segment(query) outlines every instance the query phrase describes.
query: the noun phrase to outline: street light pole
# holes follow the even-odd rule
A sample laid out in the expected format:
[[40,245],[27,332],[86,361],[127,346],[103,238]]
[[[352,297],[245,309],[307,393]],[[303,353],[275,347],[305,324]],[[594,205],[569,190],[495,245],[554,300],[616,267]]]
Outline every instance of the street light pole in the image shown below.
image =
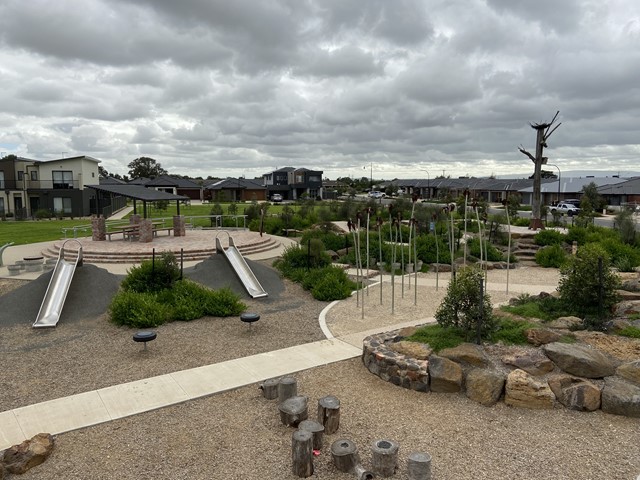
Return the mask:
[[431,198],[430,189],[430,176],[429,171],[423,168],[418,168],[421,170],[427,173],[428,180],[427,187],[428,192],[428,196],[429,200]]
[[560,169],[557,165],[551,164],[549,164],[547,165],[555,167],[558,171],[558,182],[557,199],[557,203],[560,203],[561,183],[561,173]]

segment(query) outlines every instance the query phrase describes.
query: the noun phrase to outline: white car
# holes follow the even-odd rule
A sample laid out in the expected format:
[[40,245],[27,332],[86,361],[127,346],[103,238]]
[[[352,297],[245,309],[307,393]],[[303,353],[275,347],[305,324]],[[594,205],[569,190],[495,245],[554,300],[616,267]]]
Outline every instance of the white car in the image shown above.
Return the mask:
[[553,213],[566,214],[569,216],[577,215],[581,210],[573,204],[569,203],[562,202],[554,206],[549,207],[549,211],[553,214]]
[[377,191],[371,191],[369,192],[369,196],[370,198],[379,199],[385,197],[385,195],[383,192]]
[[278,203],[283,201],[283,198],[281,194],[273,194],[271,197],[272,202],[277,203]]

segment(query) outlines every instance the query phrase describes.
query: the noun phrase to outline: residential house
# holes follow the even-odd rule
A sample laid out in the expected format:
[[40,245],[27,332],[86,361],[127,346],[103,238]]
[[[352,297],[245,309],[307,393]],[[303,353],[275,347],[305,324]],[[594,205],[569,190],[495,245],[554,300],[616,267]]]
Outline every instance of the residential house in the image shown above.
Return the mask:
[[216,201],[263,201],[267,200],[267,188],[261,184],[259,180],[253,180],[242,178],[225,178],[227,179],[218,180],[204,187],[204,196],[205,200]]
[[42,161],[11,156],[0,161],[1,180],[4,185],[3,192],[3,200],[0,209],[5,209],[7,213],[12,213],[19,218],[26,218],[35,216],[36,212],[43,209],[53,213],[68,216],[88,216],[91,212],[91,200],[95,198],[95,193],[84,186],[97,182],[99,178],[98,169],[99,160],[88,156],[81,156]]
[[615,206],[633,205],[635,206],[640,205],[640,177],[636,177],[630,179],[624,180],[618,183],[604,185],[597,188],[598,193],[604,197],[608,205]]
[[193,200],[202,200],[203,196],[203,191],[202,186],[192,180],[168,175],[162,175],[158,177],[147,181],[143,185],[147,188],[152,188],[159,191],[188,197]]
[[281,194],[285,200],[297,200],[306,197],[314,199],[323,197],[322,171],[311,170],[304,168],[284,167],[269,173],[262,175],[264,185],[268,188],[269,197],[276,193]]
[[[599,177],[587,176],[585,177],[574,177],[546,180],[541,186],[541,205],[550,205],[563,200],[579,198],[582,194],[583,187],[593,182],[597,187],[612,186],[626,181],[617,177]],[[521,204],[531,204],[533,195],[533,186],[519,190],[522,196]]]

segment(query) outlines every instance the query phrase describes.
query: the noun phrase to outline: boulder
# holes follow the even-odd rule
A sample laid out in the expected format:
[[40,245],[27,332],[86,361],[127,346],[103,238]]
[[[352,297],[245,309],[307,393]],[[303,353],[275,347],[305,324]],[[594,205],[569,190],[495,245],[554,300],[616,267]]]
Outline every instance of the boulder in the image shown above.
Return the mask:
[[441,393],[447,393],[460,392],[462,387],[463,374],[461,366],[455,362],[446,358],[440,357],[436,355],[429,356],[429,364],[430,388],[432,392]]
[[435,272],[451,272],[451,266],[450,264],[436,263],[432,263],[430,267],[430,271]]
[[620,365],[616,370],[616,375],[630,382],[640,386],[640,360],[636,360]]
[[611,360],[599,351],[586,345],[580,344],[549,343],[543,347],[545,353],[559,368],[572,375],[588,378],[600,378],[614,374],[615,367]]
[[620,300],[625,301],[636,301],[640,300],[640,292],[634,291],[620,290],[615,291],[618,295]]
[[40,433],[18,445],[13,446],[4,451],[2,461],[9,473],[18,474],[23,474],[32,468],[44,462],[52,452],[54,444],[54,440],[52,435],[47,433]]
[[473,368],[466,376],[465,382],[466,388],[466,394],[468,398],[485,406],[491,406],[498,402],[504,390],[505,379],[505,375],[495,370],[478,368]]
[[602,393],[602,403],[601,408],[603,412],[620,415],[640,418],[640,387],[617,377],[606,377],[605,384]]
[[432,349],[427,345],[422,343],[406,341],[401,341],[389,344],[390,349],[396,352],[418,360],[427,360],[432,353]]
[[555,396],[547,383],[536,379],[521,369],[517,369],[508,374],[505,389],[505,404],[512,406],[534,409],[550,409],[554,407]]
[[557,332],[550,329],[542,328],[533,328],[525,330],[525,334],[529,343],[535,346],[545,345],[546,344],[556,342],[561,339],[561,334]]
[[463,343],[456,347],[444,349],[439,352],[439,356],[444,357],[459,363],[464,363],[479,367],[484,367],[488,366],[490,362],[488,357],[481,346],[469,343]]
[[549,379],[548,383],[558,401],[569,409],[581,411],[594,411],[600,408],[601,402],[601,390],[591,382],[564,374],[560,374]]
[[631,315],[640,313],[640,301],[621,301],[616,304],[614,308],[614,315],[621,317],[627,317]]
[[622,289],[626,291],[635,292],[640,292],[640,279],[636,278],[637,279],[631,279],[625,280],[622,284]]
[[546,325],[548,328],[561,329],[569,329],[578,327],[583,325],[583,320],[578,317],[572,316],[568,316],[564,317],[560,317],[547,323]]
[[539,350],[535,349],[524,353],[508,355],[502,357],[502,362],[507,365],[511,365],[523,370],[531,375],[538,376],[551,372],[554,368],[554,363]]

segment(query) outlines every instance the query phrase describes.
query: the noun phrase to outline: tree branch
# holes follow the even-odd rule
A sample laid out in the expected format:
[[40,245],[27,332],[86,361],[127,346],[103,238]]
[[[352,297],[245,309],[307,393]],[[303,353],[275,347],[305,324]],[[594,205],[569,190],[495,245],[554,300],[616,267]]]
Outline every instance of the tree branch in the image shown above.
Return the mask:
[[546,133],[545,133],[544,137],[545,141],[549,138],[554,131],[563,123],[561,122],[560,122],[550,131],[552,132]]
[[523,146],[520,146],[518,149],[519,151],[527,156],[535,163],[536,160],[534,156],[530,154],[527,150],[525,150]]

